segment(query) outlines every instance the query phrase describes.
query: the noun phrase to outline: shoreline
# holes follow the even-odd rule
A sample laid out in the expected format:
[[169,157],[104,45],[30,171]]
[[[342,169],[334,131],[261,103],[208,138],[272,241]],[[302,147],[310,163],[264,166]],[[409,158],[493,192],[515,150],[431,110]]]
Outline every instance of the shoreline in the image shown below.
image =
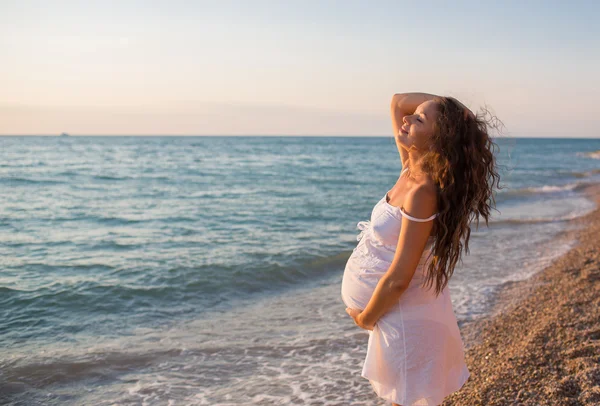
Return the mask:
[[583,193],[597,204],[596,210],[583,216],[570,220],[566,236],[576,242],[566,253],[554,259],[550,264],[527,279],[508,283],[497,291],[489,315],[464,325],[460,330],[465,346],[465,357],[471,376],[462,388],[445,399],[442,405],[600,405],[600,184],[590,184],[583,189]]

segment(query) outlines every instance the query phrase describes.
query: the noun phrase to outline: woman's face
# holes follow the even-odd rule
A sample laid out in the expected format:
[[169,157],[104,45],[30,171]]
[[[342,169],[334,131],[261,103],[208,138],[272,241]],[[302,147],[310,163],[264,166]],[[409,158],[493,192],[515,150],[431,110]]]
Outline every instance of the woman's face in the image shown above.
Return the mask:
[[424,151],[429,149],[430,144],[433,131],[433,125],[438,116],[437,102],[430,100],[419,105],[413,114],[404,116],[402,124],[398,136],[399,143],[408,150],[412,148]]

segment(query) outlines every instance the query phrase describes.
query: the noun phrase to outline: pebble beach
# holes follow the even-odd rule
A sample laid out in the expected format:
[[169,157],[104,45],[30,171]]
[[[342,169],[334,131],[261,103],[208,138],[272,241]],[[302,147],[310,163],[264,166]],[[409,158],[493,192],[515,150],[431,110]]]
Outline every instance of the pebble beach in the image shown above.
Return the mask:
[[[576,245],[546,268],[528,279],[512,283],[499,293],[491,316],[464,326],[461,331],[466,349],[466,359],[471,375],[461,390],[447,397],[442,405],[550,405],[557,406],[600,405],[600,210],[596,209],[588,215],[572,220],[575,226],[570,232],[575,234]],[[591,199],[600,204],[600,185],[595,184],[587,187],[583,192]]]

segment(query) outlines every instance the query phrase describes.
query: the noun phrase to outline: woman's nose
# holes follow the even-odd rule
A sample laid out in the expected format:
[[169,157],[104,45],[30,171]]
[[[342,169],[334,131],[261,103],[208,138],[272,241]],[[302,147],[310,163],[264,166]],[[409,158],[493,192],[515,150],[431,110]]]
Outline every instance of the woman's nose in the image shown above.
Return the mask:
[[405,115],[402,120],[404,124],[408,124],[409,123],[407,117],[410,117],[407,115]]

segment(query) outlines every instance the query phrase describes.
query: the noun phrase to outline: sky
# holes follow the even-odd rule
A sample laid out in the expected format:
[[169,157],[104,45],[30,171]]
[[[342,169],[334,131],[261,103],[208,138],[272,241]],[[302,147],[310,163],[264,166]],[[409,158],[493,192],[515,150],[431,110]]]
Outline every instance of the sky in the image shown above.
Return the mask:
[[55,135],[65,131],[72,135],[312,135],[393,136],[389,112],[390,100],[394,93],[422,92],[455,97],[475,111],[485,105],[506,125],[502,135],[520,137],[600,137],[600,108],[597,103],[600,89],[600,1],[377,1],[329,0],[165,1],[60,1],[0,0],[0,135]]

